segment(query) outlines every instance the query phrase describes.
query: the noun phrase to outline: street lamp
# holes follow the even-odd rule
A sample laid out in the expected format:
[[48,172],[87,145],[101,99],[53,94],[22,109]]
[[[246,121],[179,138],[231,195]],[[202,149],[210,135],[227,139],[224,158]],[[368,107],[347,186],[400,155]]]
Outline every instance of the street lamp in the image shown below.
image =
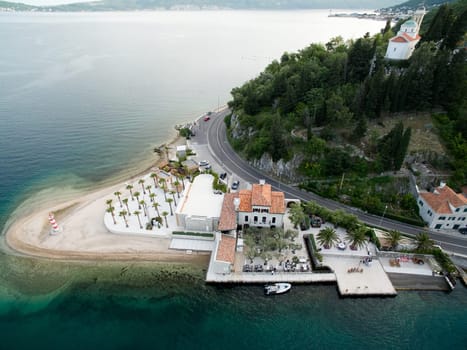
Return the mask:
[[381,226],[382,222],[386,212],[388,205],[385,205],[385,208],[382,215],[379,225]]

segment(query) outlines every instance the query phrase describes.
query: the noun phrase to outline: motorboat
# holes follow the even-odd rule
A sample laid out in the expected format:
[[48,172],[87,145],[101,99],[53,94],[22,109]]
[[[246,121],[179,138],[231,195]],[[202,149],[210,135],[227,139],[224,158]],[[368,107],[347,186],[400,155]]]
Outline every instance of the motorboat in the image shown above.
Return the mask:
[[291,289],[291,284],[289,283],[272,283],[274,284],[269,284],[264,287],[264,291],[265,295],[270,295],[281,294],[285,293]]

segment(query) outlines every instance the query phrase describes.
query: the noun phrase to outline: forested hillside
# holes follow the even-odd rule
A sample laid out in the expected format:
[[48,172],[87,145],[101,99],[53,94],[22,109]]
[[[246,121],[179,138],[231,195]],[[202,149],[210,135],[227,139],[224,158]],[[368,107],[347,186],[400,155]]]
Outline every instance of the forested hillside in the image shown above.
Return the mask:
[[459,184],[467,182],[467,91],[466,50],[456,48],[463,41],[466,28],[466,11],[454,12],[451,6],[445,5],[439,9],[438,15],[433,16],[424,39],[408,61],[387,61],[384,57],[388,41],[394,34],[389,25],[379,34],[372,37],[368,35],[352,42],[343,42],[341,38],[335,38],[324,45],[314,44],[296,53],[284,53],[280,60],[274,61],[256,78],[232,90],[233,99],[229,104],[234,113],[227,119],[232,145],[250,160],[259,159],[266,153],[270,155],[273,161],[287,161],[300,155],[298,174],[312,180],[340,177],[344,173],[363,177],[387,171],[398,171],[403,164],[412,131],[398,122],[387,135],[369,134],[368,125],[393,116],[408,115],[412,118],[421,112],[438,111],[436,119],[442,137],[451,153],[450,169],[453,173],[453,182]]

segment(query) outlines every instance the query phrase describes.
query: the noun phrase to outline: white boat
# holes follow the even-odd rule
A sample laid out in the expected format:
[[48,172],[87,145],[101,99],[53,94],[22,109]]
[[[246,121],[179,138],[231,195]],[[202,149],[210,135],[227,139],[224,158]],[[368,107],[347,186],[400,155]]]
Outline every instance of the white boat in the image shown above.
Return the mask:
[[270,295],[281,294],[285,293],[291,289],[291,284],[289,283],[275,283],[273,284],[269,284],[264,287],[264,292],[266,295]]

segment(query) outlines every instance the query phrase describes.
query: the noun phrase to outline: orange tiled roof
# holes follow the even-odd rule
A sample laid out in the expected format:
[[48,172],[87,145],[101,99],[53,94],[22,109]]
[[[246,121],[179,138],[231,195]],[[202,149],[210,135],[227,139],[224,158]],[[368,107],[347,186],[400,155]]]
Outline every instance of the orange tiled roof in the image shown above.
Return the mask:
[[427,192],[420,193],[420,196],[428,203],[431,208],[439,214],[448,214],[452,213],[450,205],[455,208],[467,205],[467,198],[462,194],[458,194],[454,192],[451,188],[446,185],[442,187],[437,187],[433,193]]
[[233,237],[222,235],[218,247],[216,258],[217,261],[221,261],[228,262],[232,264],[234,263],[235,257],[235,253],[236,239]]
[[241,190],[239,193],[240,203],[239,207],[239,211],[244,212],[253,212],[252,206],[261,206],[270,208],[270,212],[275,214],[280,213],[285,213],[285,197],[283,192],[271,191],[271,185],[267,184],[263,185],[259,184],[255,184],[252,186],[252,190]]
[[251,202],[253,206],[271,206],[271,185],[269,184],[254,184],[253,183],[251,192],[252,192],[251,198]]
[[272,192],[272,197],[270,213],[275,214],[281,214],[285,213],[285,197],[283,192]]
[[249,190],[241,190],[239,193],[240,203],[239,207],[239,211],[246,212],[252,212],[252,202],[251,198],[252,196],[252,192]]
[[420,35],[417,34],[415,37],[412,37],[406,33],[402,33],[402,34],[392,38],[391,41],[394,42],[398,42],[403,43],[412,41],[419,40],[421,39]]
[[236,215],[234,203],[234,199],[238,197],[238,193],[227,193],[224,197],[218,228],[219,231],[225,231],[234,230],[237,224],[236,219]]

